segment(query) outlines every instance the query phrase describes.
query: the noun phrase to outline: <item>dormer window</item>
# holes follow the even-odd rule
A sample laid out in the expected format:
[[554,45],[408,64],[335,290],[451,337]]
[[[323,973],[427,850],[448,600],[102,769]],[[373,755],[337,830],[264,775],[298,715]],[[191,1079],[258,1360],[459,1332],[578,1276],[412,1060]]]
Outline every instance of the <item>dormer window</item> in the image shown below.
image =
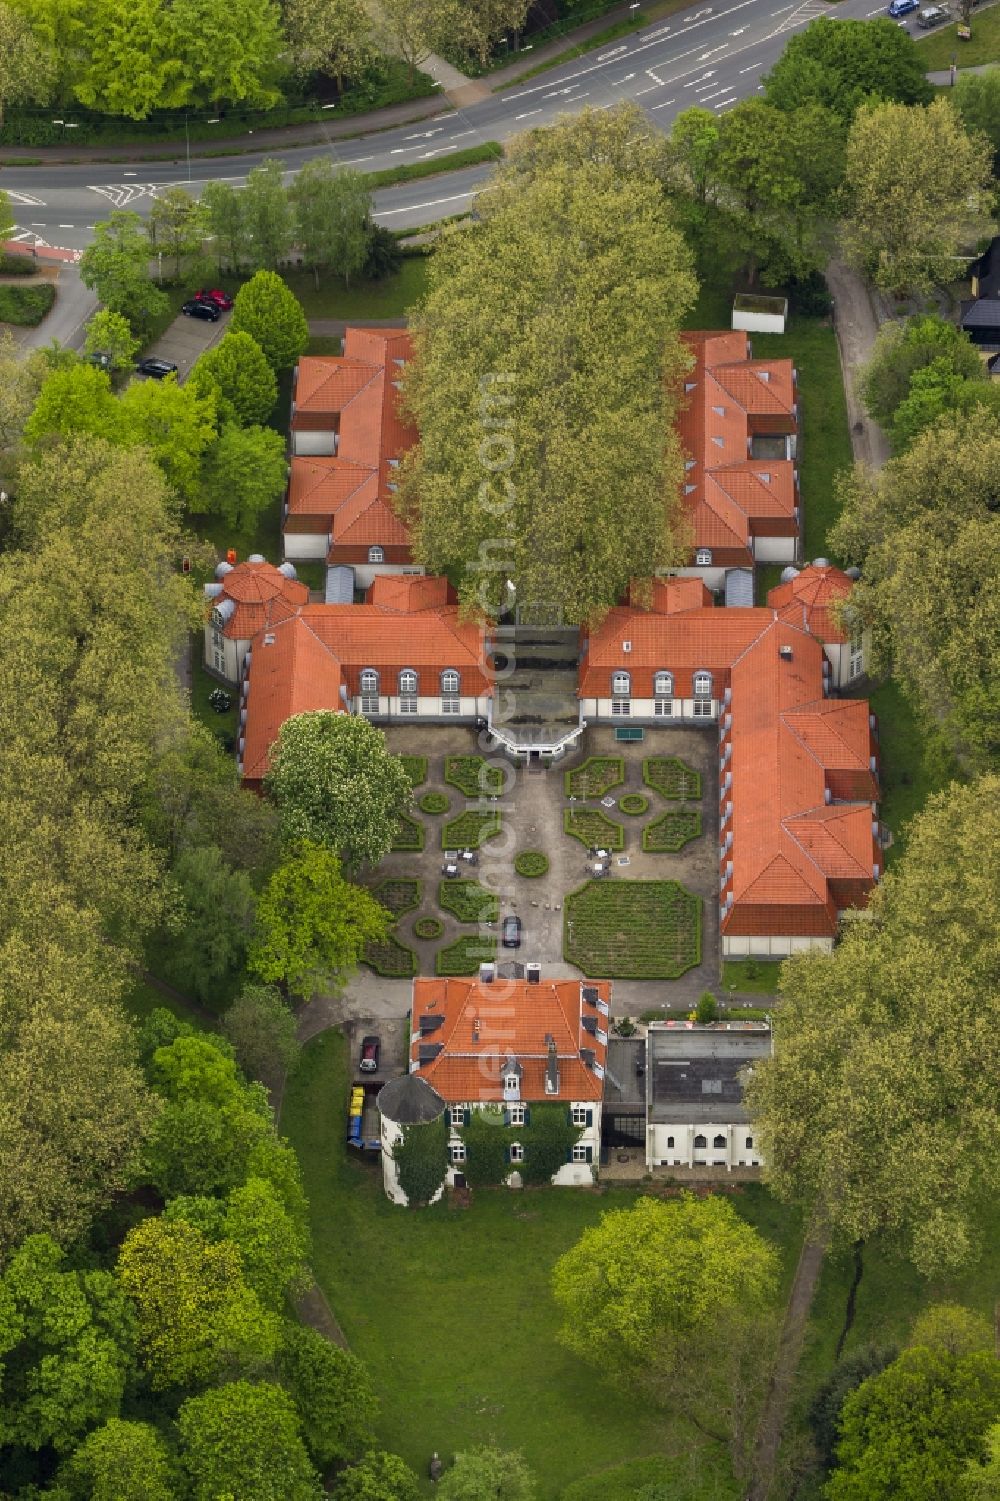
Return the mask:
[[712,562],[712,553],[710,549],[706,548],[699,548],[696,552],[695,562],[697,566],[710,566]]
[[368,560],[369,564],[380,564],[384,563],[384,549],[379,545],[374,545],[369,547],[368,552]]
[[458,714],[460,710],[460,675],[456,670],[448,669],[441,673],[441,705],[443,714]]

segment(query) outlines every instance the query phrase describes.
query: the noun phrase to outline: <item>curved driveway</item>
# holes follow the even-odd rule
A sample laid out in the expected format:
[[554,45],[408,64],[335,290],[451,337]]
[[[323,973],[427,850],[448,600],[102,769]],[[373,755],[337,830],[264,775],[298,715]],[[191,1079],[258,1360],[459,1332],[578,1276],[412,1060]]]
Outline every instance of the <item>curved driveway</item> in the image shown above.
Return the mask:
[[[656,127],[667,130],[678,111],[696,104],[720,113],[759,90],[761,79],[782,52],[789,35],[823,14],[864,19],[886,13],[868,0],[843,0],[836,5],[819,0],[721,0],[700,7],[696,0],[691,9],[500,92],[468,108],[453,109],[425,121],[361,137],[282,151],[279,155],[291,170],[319,154],[369,172],[405,163],[446,160],[448,153],[491,139],[503,141],[522,130],[551,122],[558,114],[584,107],[607,108],[625,98],[638,102]],[[13,198],[17,238],[26,243],[80,250],[90,241],[95,221],[105,218],[113,207],[129,207],[145,215],[158,188],[177,183],[198,193],[208,180],[224,180],[239,186],[262,156],[192,158],[189,177],[185,163],[56,164],[3,170],[0,184]],[[482,166],[377,191],[376,217],[393,228],[412,227],[465,210],[491,168]]]

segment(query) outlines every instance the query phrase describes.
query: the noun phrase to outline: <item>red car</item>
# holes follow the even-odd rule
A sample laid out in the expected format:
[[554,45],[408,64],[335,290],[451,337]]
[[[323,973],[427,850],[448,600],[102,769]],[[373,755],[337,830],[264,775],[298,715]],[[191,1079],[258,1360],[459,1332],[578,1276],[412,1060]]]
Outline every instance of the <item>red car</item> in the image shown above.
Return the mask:
[[233,298],[223,290],[217,288],[208,290],[198,290],[195,294],[194,300],[213,304],[222,311],[229,311],[233,306]]

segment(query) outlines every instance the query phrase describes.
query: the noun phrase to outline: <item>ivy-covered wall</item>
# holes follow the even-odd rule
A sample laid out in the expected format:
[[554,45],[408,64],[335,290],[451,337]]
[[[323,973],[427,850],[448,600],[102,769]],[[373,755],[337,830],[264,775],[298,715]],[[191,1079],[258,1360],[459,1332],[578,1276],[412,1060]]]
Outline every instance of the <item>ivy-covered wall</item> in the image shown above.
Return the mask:
[[[470,1187],[499,1186],[516,1170],[525,1184],[540,1185],[550,1182],[559,1169],[572,1159],[572,1148],[579,1141],[583,1128],[572,1125],[570,1109],[565,1103],[550,1101],[525,1106],[524,1125],[510,1126],[509,1111],[495,1105],[467,1111],[467,1122],[458,1132],[466,1148],[466,1159],[461,1168]],[[510,1153],[515,1142],[524,1148],[523,1160],[512,1163]]]
[[401,1127],[402,1137],[393,1145],[392,1156],[396,1167],[399,1186],[406,1195],[410,1207],[416,1207],[428,1204],[443,1184],[448,1164],[448,1128],[444,1114],[435,1121],[423,1124],[412,1124]]

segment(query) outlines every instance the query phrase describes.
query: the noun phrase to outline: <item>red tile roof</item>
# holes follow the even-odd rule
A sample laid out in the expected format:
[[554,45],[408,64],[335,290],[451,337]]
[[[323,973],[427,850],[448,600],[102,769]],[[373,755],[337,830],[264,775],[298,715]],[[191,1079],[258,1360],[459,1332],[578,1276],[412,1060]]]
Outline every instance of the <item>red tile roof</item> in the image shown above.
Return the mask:
[[685,505],[693,528],[694,548],[707,548],[725,555],[712,561],[749,566],[752,562],[751,541],[754,535],[796,535],[794,465],[791,460],[750,460],[749,443],[755,418],[769,418],[781,431],[796,432],[794,371],[791,359],[750,361],[748,337],[742,332],[691,332],[683,336],[694,363],[686,378],[687,394],[679,419],[680,441],[689,461],[685,476]]
[[308,587],[301,582],[289,578],[271,563],[246,561],[236,565],[221,578],[222,592],[208,602],[210,608],[219,606],[226,600],[232,600],[236,607],[223,629],[224,637],[247,641],[268,623],[286,619],[308,601]]
[[412,352],[408,333],[350,327],[345,334],[343,357],[304,357],[298,365],[292,420],[293,432],[299,424],[315,430],[325,424],[338,435],[334,457],[292,459],[287,510],[294,530],[334,531],[334,546],[367,545],[399,546],[409,544],[409,531],[394,511],[395,464],[416,441],[417,433],[399,411],[399,379]]
[[[251,644],[241,755],[245,779],[257,781],[266,773],[270,749],[284,721],[293,714],[317,709],[338,710],[346,708],[342,688],[349,699],[360,693],[360,674],[367,667],[380,673],[380,692],[396,694],[398,673],[405,668],[417,671],[419,694],[440,694],[440,673],[448,668],[459,671],[461,695],[480,697],[491,691],[485,664],[485,638],[482,624],[459,617],[457,606],[430,604],[425,596],[409,614],[381,604],[351,605],[306,604],[293,616],[256,635]],[[435,581],[414,579],[412,583],[430,586]]]
[[439,609],[456,601],[456,593],[445,576],[393,574],[382,574],[375,577],[368,591],[368,604],[381,606],[385,610],[412,613],[430,609]]
[[777,610],[783,618],[803,626],[826,643],[845,643],[848,638],[836,618],[832,607],[848,597],[853,587],[852,580],[833,564],[809,565],[788,582],[780,584],[768,592],[768,604]]
[[[606,1062],[607,1014],[583,999],[584,989],[592,991],[609,1007],[612,989],[610,981],[544,980],[537,984],[499,978],[487,985],[476,979],[414,979],[411,1019],[410,1065],[449,1103],[502,1101],[504,1064],[513,1057],[521,1067],[520,1099],[527,1102],[554,1099],[565,1101],[602,1100],[604,1078],[581,1058],[581,1049],[590,1049],[602,1073]],[[549,1036],[556,1042],[559,1090],[553,1094],[544,1089]],[[435,1057],[420,1063],[421,1044],[441,1046]],[[603,1040],[582,1025],[584,1017],[593,1018],[601,1028]],[[429,1028],[421,1022],[424,1017],[441,1018]]]

